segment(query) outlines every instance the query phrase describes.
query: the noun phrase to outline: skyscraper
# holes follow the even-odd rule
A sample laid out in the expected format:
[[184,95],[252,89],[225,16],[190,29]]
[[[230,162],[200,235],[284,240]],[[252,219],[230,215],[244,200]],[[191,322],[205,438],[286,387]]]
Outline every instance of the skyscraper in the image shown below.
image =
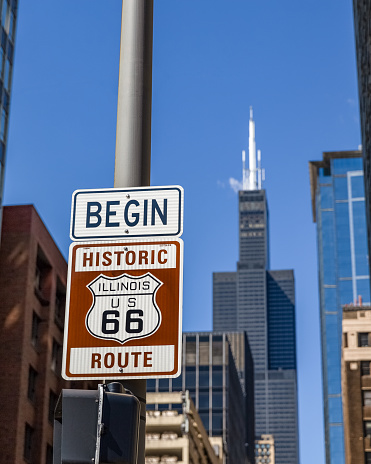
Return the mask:
[[[201,418],[205,428],[210,437],[222,437],[226,462],[231,464],[238,463],[254,464],[254,411],[253,370],[251,354],[245,332],[225,333],[221,332],[217,333],[204,332],[200,333],[183,333],[182,358],[182,373],[180,377],[172,379],[147,380],[147,392],[171,392],[188,390]],[[157,405],[161,407],[168,409],[169,405]]]
[[371,123],[371,94],[369,81],[371,76],[371,31],[370,27],[371,15],[371,2],[368,0],[353,0],[354,22],[358,79],[358,87],[361,127],[365,191],[366,213],[368,232],[368,242],[369,250],[371,250]]
[[362,160],[362,153],[359,151],[323,152],[323,160],[310,162],[310,177],[313,218],[317,225],[317,237],[319,284],[322,355],[322,366],[326,459],[326,464],[344,464],[344,436],[341,391],[341,345],[342,323],[342,306],[361,299],[365,304],[370,301],[370,291],[364,187]]
[[1,211],[4,183],[4,173],[6,158],[6,150],[8,133],[9,119],[10,100],[12,80],[12,73],[14,56],[14,52],[17,12],[18,0],[0,0],[1,22],[1,35],[0,58],[0,148],[0,225],[1,223]]
[[295,303],[294,275],[292,270],[278,271],[269,271],[269,218],[266,193],[262,188],[262,170],[260,164],[260,151],[256,159],[255,136],[255,126],[251,111],[249,127],[249,169],[245,169],[245,155],[243,151],[243,182],[242,189],[239,193],[239,259],[236,272],[219,272],[213,274],[213,330],[243,330],[247,332],[254,362],[255,380],[255,427],[257,435],[271,434],[274,438],[277,464],[297,464],[299,459],[298,444],[297,379],[296,372]]

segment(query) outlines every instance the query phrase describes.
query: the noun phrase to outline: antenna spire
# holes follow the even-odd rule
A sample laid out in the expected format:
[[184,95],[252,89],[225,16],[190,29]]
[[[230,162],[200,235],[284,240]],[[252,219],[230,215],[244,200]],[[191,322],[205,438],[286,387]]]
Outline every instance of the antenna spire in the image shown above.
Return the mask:
[[246,157],[245,151],[242,152],[243,170],[243,177],[242,186],[243,190],[248,190],[252,191],[257,190],[261,190],[262,186],[262,182],[265,178],[265,171],[261,167],[261,149],[256,154],[255,129],[255,122],[253,118],[253,109],[251,105],[250,108],[249,133],[249,151],[248,153],[249,165],[247,170],[245,165]]

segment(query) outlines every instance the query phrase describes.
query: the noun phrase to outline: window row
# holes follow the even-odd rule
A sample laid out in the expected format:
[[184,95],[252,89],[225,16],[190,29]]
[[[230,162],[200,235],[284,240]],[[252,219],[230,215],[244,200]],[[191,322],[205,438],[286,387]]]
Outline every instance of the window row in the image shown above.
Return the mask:
[[[212,385],[213,389],[223,387],[223,371],[221,366],[214,366],[210,377],[209,369],[199,370],[198,386],[202,390],[203,387],[208,389]],[[195,368],[190,367],[186,367],[185,380],[185,388],[188,389],[196,388],[196,373]],[[171,380],[172,391],[181,391],[183,388],[183,380],[184,372],[178,377]],[[168,379],[158,379],[158,391],[170,391],[170,383]],[[148,391],[156,391],[156,380],[147,380],[147,387]],[[228,384],[228,375],[226,379],[226,384]]]
[[[42,250],[39,247],[35,270],[34,281],[34,285],[35,293],[42,305],[46,305],[50,303],[51,297],[52,273],[52,268]],[[66,290],[59,278],[57,278],[56,291],[54,298],[54,320],[58,327],[62,330],[64,325],[65,306],[66,298]]]
[[[27,395],[29,400],[34,403],[36,399],[36,391],[38,379],[38,373],[31,365],[29,368],[28,388]],[[58,395],[51,390],[50,389],[49,400],[49,423],[53,423],[54,416],[54,412],[58,399]]]
[[[25,424],[24,447],[23,454],[26,462],[33,462],[33,457],[35,442],[35,432],[33,427],[27,423]],[[53,464],[53,447],[47,443],[45,464]]]
[[361,333],[358,333],[358,347],[370,347],[371,345],[371,333],[365,332]]

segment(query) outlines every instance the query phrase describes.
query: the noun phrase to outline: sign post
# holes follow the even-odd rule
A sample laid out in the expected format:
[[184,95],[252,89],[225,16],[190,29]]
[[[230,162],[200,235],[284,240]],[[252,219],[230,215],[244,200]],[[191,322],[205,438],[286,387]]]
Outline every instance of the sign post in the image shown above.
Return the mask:
[[[153,0],[122,0],[122,16],[118,100],[116,140],[115,174],[114,187],[137,187],[150,185],[151,147],[152,74],[153,22]],[[136,380],[123,384],[141,401],[140,428],[138,452],[138,464],[144,464],[145,460],[146,380]]]

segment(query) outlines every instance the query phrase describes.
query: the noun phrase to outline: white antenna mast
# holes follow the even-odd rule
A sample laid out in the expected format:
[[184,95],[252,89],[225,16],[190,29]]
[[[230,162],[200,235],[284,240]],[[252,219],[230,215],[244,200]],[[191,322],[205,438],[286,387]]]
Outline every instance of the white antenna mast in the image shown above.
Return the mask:
[[245,151],[242,151],[243,173],[243,177],[242,186],[243,190],[261,190],[262,186],[262,183],[265,179],[265,170],[261,168],[261,150],[258,150],[256,155],[255,128],[255,123],[253,119],[253,110],[250,106],[249,133],[249,166],[246,170],[246,155]]
[[256,177],[257,172],[256,167],[256,154],[255,131],[255,123],[253,119],[253,110],[251,106],[250,109],[249,132],[249,186],[248,190],[257,190],[257,181]]

